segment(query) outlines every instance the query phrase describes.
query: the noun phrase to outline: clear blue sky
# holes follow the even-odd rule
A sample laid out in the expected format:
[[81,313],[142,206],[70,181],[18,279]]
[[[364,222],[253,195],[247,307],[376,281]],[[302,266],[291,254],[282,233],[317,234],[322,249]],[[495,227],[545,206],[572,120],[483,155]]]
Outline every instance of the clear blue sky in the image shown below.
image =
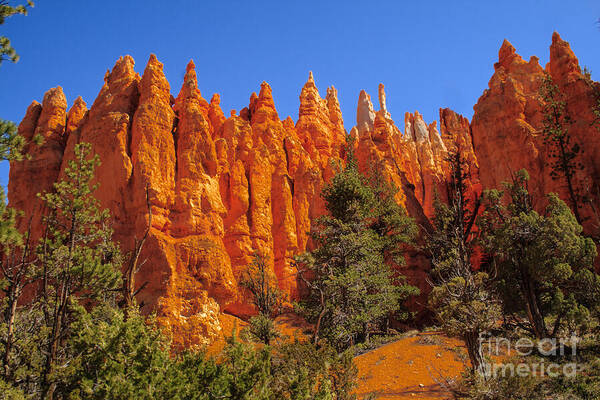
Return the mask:
[[[59,85],[65,90],[69,105],[80,94],[90,107],[102,85],[104,74],[121,55],[130,54],[136,61],[136,70],[141,74],[151,52],[165,65],[165,72],[175,94],[179,91],[187,62],[194,58],[201,92],[207,100],[216,92],[220,93],[225,114],[231,109],[239,110],[246,105],[251,92],[258,91],[263,80],[270,83],[280,117],[297,117],[299,93],[311,69],[322,96],[331,83],[337,87],[347,129],[354,125],[358,92],[365,88],[375,99],[379,82],[386,84],[388,109],[402,130],[405,111],[419,110],[428,122],[438,118],[438,107],[449,107],[470,118],[474,104],[487,86],[502,39],[507,38],[525,59],[536,54],[545,65],[552,33],[555,29],[570,43],[582,65],[588,65],[597,81],[600,71],[600,27],[596,22],[600,16],[600,1],[591,0],[447,1],[226,1],[141,1],[107,0],[101,1],[37,0],[28,17],[14,16],[0,27],[0,34],[10,38],[22,58],[17,64],[3,63],[0,67],[0,118],[20,121],[29,103],[34,99],[40,102],[46,89]],[[6,185],[8,167],[4,163],[0,168],[0,184]]]

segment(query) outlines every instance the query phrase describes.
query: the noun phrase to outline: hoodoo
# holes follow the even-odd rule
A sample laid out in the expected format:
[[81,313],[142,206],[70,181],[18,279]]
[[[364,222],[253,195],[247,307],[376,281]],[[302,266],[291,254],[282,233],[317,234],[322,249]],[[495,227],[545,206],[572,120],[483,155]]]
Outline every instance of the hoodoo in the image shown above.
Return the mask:
[[[69,110],[61,87],[48,90],[41,103],[31,103],[18,129],[27,142],[28,159],[10,164],[9,203],[29,215],[34,237],[41,237],[43,208],[35,193],[51,190],[72,157],[75,143],[90,142],[102,163],[96,174],[98,200],[113,215],[114,237],[126,253],[147,229],[149,206],[152,213],[152,226],[140,258],[146,260],[136,277],[137,286],[145,285],[137,298],[146,311],[156,310],[161,324],[171,332],[176,347],[209,343],[223,335],[220,319],[223,312],[244,316],[254,312],[239,282],[255,253],[263,254],[280,287],[292,300],[302,293],[295,276],[293,257],[312,247],[309,234],[314,220],[325,213],[321,190],[345,161],[348,135],[353,138],[354,152],[362,172],[374,171],[399,188],[396,199],[421,226],[428,227],[436,196],[444,197],[449,171],[447,160],[449,153],[459,151],[469,163],[471,178],[468,184],[470,193],[479,194],[483,188],[497,187],[522,167],[531,174],[530,190],[542,208],[543,193],[556,192],[572,207],[578,207],[586,233],[595,233],[599,220],[592,204],[600,203],[600,138],[597,122],[599,84],[585,76],[568,44],[555,32],[550,49],[550,62],[543,69],[535,56],[525,62],[507,40],[503,42],[490,84],[476,104],[472,121],[446,108],[440,109],[440,119],[427,124],[419,112],[405,114],[403,131],[398,127],[387,108],[384,84],[378,86],[379,110],[375,110],[369,94],[363,90],[358,97],[355,126],[344,125],[335,87],[330,87],[322,98],[311,73],[301,91],[298,120],[280,119],[270,85],[263,81],[258,95],[251,95],[248,106],[226,118],[220,107],[220,95],[214,94],[209,102],[202,97],[193,61],[189,62],[182,85],[176,97],[163,73],[163,65],[152,54],[141,77],[134,70],[134,61],[130,56],[121,57],[106,75],[100,92],[89,110],[79,97]],[[586,201],[576,205],[570,203],[568,189],[563,181],[552,177],[548,149],[542,136],[544,101],[539,91],[546,73],[558,87],[571,120],[570,132],[574,141],[585,147],[578,160],[582,167],[574,178]],[[429,261],[415,250],[409,255],[405,273],[426,297]],[[34,144],[34,137],[43,137],[43,145]],[[21,220],[21,230],[30,222]]]

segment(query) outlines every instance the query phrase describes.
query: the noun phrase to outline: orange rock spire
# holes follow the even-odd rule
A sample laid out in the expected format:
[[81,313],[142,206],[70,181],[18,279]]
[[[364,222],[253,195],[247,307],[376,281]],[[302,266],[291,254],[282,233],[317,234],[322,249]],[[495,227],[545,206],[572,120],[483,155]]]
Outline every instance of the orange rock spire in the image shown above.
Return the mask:
[[[503,42],[490,84],[475,106],[472,122],[449,109],[440,109],[440,119],[427,124],[418,112],[405,114],[403,131],[398,128],[387,108],[384,84],[379,84],[377,112],[366,90],[359,93],[355,125],[347,134],[335,88],[331,85],[322,99],[311,71],[300,93],[298,120],[280,119],[270,85],[263,81],[258,95],[252,93],[248,106],[226,118],[220,107],[220,95],[214,94],[209,103],[202,97],[193,61],[189,62],[179,94],[174,99],[160,63],[152,54],[141,77],[135,72],[132,57],[121,57],[107,76],[89,111],[81,98],[76,99],[69,111],[61,87],[47,91],[42,103],[32,102],[19,126],[19,132],[27,141],[28,160],[10,163],[9,202],[32,218],[33,237],[41,236],[42,207],[35,193],[50,190],[72,157],[75,144],[89,141],[102,161],[95,178],[100,185],[97,195],[103,207],[109,209],[114,221],[114,237],[126,252],[131,250],[135,238],[141,238],[147,227],[146,188],[151,198],[152,226],[141,257],[147,260],[137,276],[137,283],[146,285],[137,297],[146,311],[157,310],[160,323],[172,333],[176,347],[208,343],[222,336],[220,319],[223,312],[244,316],[254,312],[239,281],[255,253],[263,254],[280,287],[292,298],[300,296],[292,257],[312,247],[309,235],[314,220],[326,212],[320,192],[345,160],[346,138],[352,136],[359,167],[364,173],[375,173],[400,188],[395,198],[426,229],[431,226],[434,196],[444,197],[449,170],[446,160],[449,152],[460,150],[471,167],[470,191],[473,196],[485,188],[497,187],[516,170],[527,167],[532,178],[530,187],[538,200],[544,192],[555,191],[567,200],[564,184],[550,177],[548,150],[540,134],[543,124],[543,102],[538,92],[545,72],[550,75],[559,88],[572,122],[570,130],[575,142],[586,145],[579,161],[585,168],[575,177],[581,188],[586,188],[596,204],[600,201],[596,165],[600,155],[600,136],[591,134],[599,85],[584,78],[569,44],[554,33],[550,50],[550,61],[544,70],[534,56],[526,63],[507,40]],[[409,252],[403,272],[427,295],[428,261],[417,250]],[[581,209],[587,233],[596,227],[593,210],[585,204]],[[45,139],[41,147],[32,143],[35,134]]]

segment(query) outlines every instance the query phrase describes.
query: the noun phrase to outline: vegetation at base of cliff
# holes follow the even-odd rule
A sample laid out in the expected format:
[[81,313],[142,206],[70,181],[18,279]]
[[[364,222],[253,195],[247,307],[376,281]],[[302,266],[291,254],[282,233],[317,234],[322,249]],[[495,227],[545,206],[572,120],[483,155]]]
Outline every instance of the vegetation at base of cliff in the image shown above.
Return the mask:
[[[75,328],[77,334],[69,343],[77,358],[55,378],[54,399],[176,399],[203,400],[231,399],[236,400],[268,400],[291,399],[352,400],[357,371],[350,353],[339,354],[331,347],[324,345],[318,347],[308,342],[284,342],[262,347],[236,339],[234,334],[220,354],[211,358],[200,350],[191,350],[172,356],[169,350],[169,342],[152,320],[140,315],[136,307],[125,311],[112,307],[97,307],[78,322]],[[34,385],[0,377],[1,399],[33,399],[42,398]]]
[[248,290],[252,296],[252,303],[261,315],[272,317],[280,313],[282,309],[284,299],[284,295],[277,285],[275,274],[270,269],[264,256],[257,253],[253,256],[253,261],[244,272],[241,280],[240,285]]
[[[470,366],[460,380],[450,379],[442,383],[458,399],[494,400],[511,399],[597,399],[600,392],[600,352],[597,345],[600,307],[600,277],[594,270],[596,247],[592,239],[585,236],[571,209],[553,193],[547,195],[545,212],[539,213],[532,208],[533,201],[527,189],[528,173],[523,170],[517,172],[502,190],[484,191],[482,212],[478,212],[478,207],[467,206],[463,218],[457,204],[465,204],[459,185],[453,184],[462,174],[451,180],[454,195],[447,204],[436,204],[435,230],[427,240],[433,263],[431,304],[445,333],[464,340],[470,360]],[[504,353],[492,344],[498,342],[512,343],[512,347]],[[519,343],[531,343],[533,350],[525,353],[518,351]],[[480,248],[481,256],[473,258],[473,248]],[[456,159],[454,171],[462,164]],[[564,374],[565,368],[577,373]]]
[[476,244],[475,220],[480,206],[480,197],[470,201],[467,195],[467,183],[471,176],[467,164],[459,151],[449,156],[451,173],[448,185],[448,205],[436,199],[435,206],[434,231],[428,235],[426,248],[432,259],[432,291],[430,295],[430,305],[443,329],[448,335],[460,338],[465,342],[472,369],[481,375],[485,374],[486,364],[482,354],[479,339],[481,334],[493,328],[500,315],[498,301],[491,288],[491,277],[484,271],[475,269],[472,263]]
[[403,318],[408,315],[403,309],[403,302],[411,295],[418,294],[418,289],[407,284],[404,277],[391,267],[404,263],[404,246],[412,241],[416,231],[415,223],[393,199],[397,189],[383,180],[380,174],[374,173],[368,178],[359,172],[349,144],[347,165],[333,178],[331,183],[323,188],[322,193],[329,214],[318,219],[311,234],[316,249],[297,257],[298,273],[310,293],[298,304],[298,311],[314,324],[313,342],[317,343],[323,337],[341,351],[357,343],[368,342],[372,331],[385,329],[390,317]]
[[[532,200],[527,189],[528,173],[523,170],[516,173],[511,182],[504,184],[504,190],[491,190],[486,193],[485,211],[480,222],[482,247],[491,259],[490,267],[496,273],[495,286],[496,290],[503,300],[504,316],[509,321],[527,320],[532,335],[539,339],[550,337],[568,337],[582,334],[588,331],[591,313],[600,305],[600,278],[593,269],[593,263],[597,253],[593,240],[584,236],[583,231],[569,207],[554,194],[549,194],[546,199],[547,206],[542,214],[533,209]],[[547,319],[553,320],[552,326],[547,326]]]
[[89,143],[76,144],[74,157],[51,193],[39,194],[46,208],[46,230],[36,246],[27,232],[21,235],[15,227],[16,212],[7,207],[3,198],[0,207],[0,288],[3,292],[0,305],[0,399],[196,399],[203,400],[230,399],[249,400],[306,399],[351,399],[357,372],[350,353],[339,353],[326,343],[273,342],[279,336],[270,318],[261,314],[253,319],[251,335],[264,345],[241,342],[233,336],[222,353],[215,357],[208,357],[202,351],[192,350],[172,356],[168,339],[156,324],[153,316],[142,316],[136,303],[128,304],[120,299],[124,295],[120,270],[124,261],[116,244],[112,242],[108,211],[99,209],[92,183],[99,157],[92,155]]
[[270,345],[275,339],[281,338],[281,332],[276,328],[275,323],[271,316],[260,313],[258,315],[250,318],[248,327],[242,333],[247,335],[251,340],[260,342],[266,345]]
[[[600,348],[598,348],[598,334],[588,336],[577,345],[576,355],[568,354],[562,357],[555,358],[536,356],[512,357],[505,360],[503,366],[485,380],[470,371],[465,372],[457,380],[447,381],[442,384],[453,394],[454,399],[473,400],[593,400],[600,398]],[[549,365],[552,362],[553,370],[560,372],[551,376],[546,373],[522,374],[503,372],[505,367],[507,371],[516,371],[520,365]]]
[[[310,341],[288,340],[277,329],[272,318],[280,303],[265,261],[257,257],[247,277],[266,312],[253,317],[239,340],[234,333],[222,353],[211,357],[196,348],[173,355],[169,341],[151,316],[142,316],[137,305],[123,302],[121,267],[125,261],[112,241],[108,213],[100,209],[94,195],[94,171],[99,162],[88,143],[76,145],[74,157],[51,193],[40,194],[39,199],[45,203],[47,230],[37,244],[15,228],[17,213],[2,202],[0,209],[1,312],[0,333],[0,387],[2,399],[263,399],[352,399],[358,373],[352,359],[357,349],[369,348],[369,331],[386,320],[411,290],[401,282],[398,294],[389,262],[403,251],[393,254],[386,246],[404,249],[413,226],[402,210],[379,199],[393,197],[393,191],[381,190],[361,174],[351,162],[324,191],[326,200],[347,206],[331,213],[319,234],[323,235],[316,250],[299,259],[313,262],[312,276],[304,282],[321,296],[309,298],[319,312],[321,328]],[[433,267],[430,303],[444,332],[465,341],[472,366],[460,381],[446,383],[458,399],[532,399],[539,398],[596,399],[600,390],[600,353],[597,346],[600,281],[592,266],[597,252],[566,204],[550,193],[544,214],[535,212],[527,187],[527,173],[521,170],[500,190],[487,190],[482,198],[467,193],[468,170],[459,152],[450,157],[451,173],[448,202],[436,201],[434,229],[425,236]],[[548,356],[539,354],[504,360],[513,364],[553,362],[562,367],[576,360],[580,373],[575,376],[495,376],[479,336],[487,332],[517,340],[576,338],[577,352],[572,356]],[[318,275],[323,269],[322,264],[332,271],[329,275]],[[485,254],[479,261],[477,247]],[[334,319],[342,315],[349,320]]]

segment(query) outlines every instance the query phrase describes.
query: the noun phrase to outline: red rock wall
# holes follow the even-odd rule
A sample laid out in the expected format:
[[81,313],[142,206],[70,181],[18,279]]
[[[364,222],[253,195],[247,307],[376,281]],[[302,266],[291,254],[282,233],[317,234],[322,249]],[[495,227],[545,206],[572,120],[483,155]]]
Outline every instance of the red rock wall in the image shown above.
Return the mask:
[[[51,189],[73,155],[73,148],[77,142],[91,142],[102,161],[95,178],[100,185],[97,195],[103,207],[110,209],[114,222],[115,238],[127,252],[144,233],[148,219],[146,188],[152,209],[152,227],[141,258],[146,260],[137,276],[137,285],[148,284],[138,297],[147,311],[157,309],[161,323],[172,332],[176,346],[211,342],[222,335],[219,317],[223,311],[239,315],[253,312],[238,282],[256,250],[265,254],[281,288],[292,298],[299,296],[292,258],[310,247],[311,222],[326,211],[319,193],[345,159],[346,134],[335,88],[330,87],[322,99],[311,74],[301,91],[298,121],[279,118],[269,84],[263,83],[258,95],[253,93],[247,107],[225,118],[217,94],[208,102],[200,95],[194,64],[190,62],[180,91],[175,99],[157,58],[152,54],[141,78],[134,70],[134,60],[128,56],[120,58],[105,78],[103,87],[89,110],[79,97],[69,111],[60,86],[47,92],[41,105],[33,101],[18,129],[30,142],[36,134],[45,139],[43,146],[28,144],[30,159],[10,165],[9,203],[32,217],[34,235],[41,235],[42,206],[34,194]],[[436,194],[444,198],[448,152],[460,149],[471,166],[473,194],[485,187],[495,187],[522,166],[530,171],[536,196],[553,189],[565,196],[564,187],[549,178],[547,151],[540,139],[542,105],[538,91],[543,70],[535,58],[525,63],[505,41],[489,87],[477,103],[472,122],[448,109],[440,109],[440,121],[426,124],[418,112],[406,114],[402,133],[387,110],[383,84],[378,88],[379,110],[375,111],[369,95],[363,91],[359,95],[356,125],[348,133],[355,138],[355,151],[361,170],[376,169],[401,189],[396,198],[422,226],[428,227]],[[567,100],[567,108],[575,123],[571,132],[587,147],[581,159],[586,167],[579,179],[593,189],[598,181],[598,132],[590,128],[595,100],[567,43],[554,36],[551,51],[551,60],[546,70],[555,78]],[[415,305],[425,301],[428,260],[416,251],[410,253],[404,272],[424,293]],[[588,209],[585,229],[591,230],[595,227]],[[25,218],[20,222],[22,230],[28,225]]]
[[588,234],[597,235],[600,222],[594,210],[600,201],[600,162],[600,122],[594,113],[594,107],[598,106],[599,84],[585,79],[578,62],[568,43],[562,40],[558,34],[554,33],[550,50],[550,60],[544,69],[539,65],[538,58],[534,56],[527,62],[522,59],[508,41],[504,41],[499,53],[499,61],[494,66],[495,72],[490,80],[489,85],[474,107],[475,112],[471,124],[473,146],[479,165],[481,185],[487,188],[500,186],[502,182],[510,179],[511,174],[525,167],[531,176],[529,187],[537,207],[544,208],[544,193],[555,192],[572,207],[564,178],[552,179],[548,146],[543,143],[543,100],[539,93],[544,73],[548,73],[561,92],[561,99],[566,105],[566,113],[570,120],[568,127],[573,144],[578,144],[583,150],[577,158],[582,167],[575,177],[575,187],[580,196],[589,197],[589,202],[581,202],[579,211],[584,229]]

